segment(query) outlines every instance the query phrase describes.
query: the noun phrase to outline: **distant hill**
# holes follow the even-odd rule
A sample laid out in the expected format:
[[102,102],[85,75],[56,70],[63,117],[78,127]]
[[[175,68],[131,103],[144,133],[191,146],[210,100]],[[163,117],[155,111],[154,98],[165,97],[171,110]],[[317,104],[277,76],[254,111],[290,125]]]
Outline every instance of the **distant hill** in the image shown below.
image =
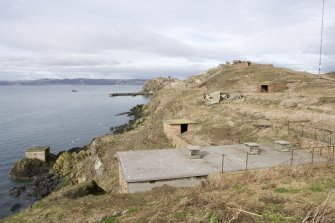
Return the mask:
[[146,80],[144,79],[91,79],[79,78],[77,79],[49,79],[27,80],[5,81],[0,81],[0,86],[17,85],[143,85]]

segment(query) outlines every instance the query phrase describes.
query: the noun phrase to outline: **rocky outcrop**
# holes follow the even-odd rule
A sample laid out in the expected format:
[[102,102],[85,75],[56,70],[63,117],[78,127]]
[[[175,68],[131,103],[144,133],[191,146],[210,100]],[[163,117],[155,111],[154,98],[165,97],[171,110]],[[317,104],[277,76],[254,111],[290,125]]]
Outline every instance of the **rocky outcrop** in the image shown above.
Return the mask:
[[145,81],[145,82],[142,88],[142,92],[152,92],[154,93],[164,88],[169,88],[184,87],[185,85],[186,84],[182,81],[175,78],[165,78],[159,77],[161,78],[157,78],[150,80]]
[[63,152],[58,158],[52,168],[55,173],[62,177],[64,177],[68,175],[70,173],[73,166],[75,162],[75,160],[70,152]]
[[27,194],[34,197],[39,200],[40,199],[48,195],[54,190],[56,189],[61,179],[56,175],[51,172],[44,174],[37,177],[36,177],[32,183],[33,187],[33,191],[31,194]]
[[14,186],[14,187],[9,189],[9,196],[15,197],[19,197],[20,196],[22,192],[24,192],[26,188],[24,184],[23,186]]
[[40,160],[36,159],[30,159],[24,158],[16,163],[12,169],[10,173],[10,177],[14,179],[28,179],[32,178],[32,177],[43,173],[48,172],[48,167],[46,163]]
[[72,199],[74,199],[85,196],[89,194],[93,194],[96,195],[104,193],[104,190],[99,187],[96,182],[92,180],[93,181],[87,182],[85,182],[72,187],[64,192],[63,191],[63,196]]
[[130,117],[134,117],[126,124],[121,125],[119,126],[111,127],[110,130],[115,134],[121,134],[128,131],[132,130],[135,128],[145,120],[145,115],[144,108],[145,110],[145,105],[141,104],[139,104],[130,109],[130,111],[125,114]]

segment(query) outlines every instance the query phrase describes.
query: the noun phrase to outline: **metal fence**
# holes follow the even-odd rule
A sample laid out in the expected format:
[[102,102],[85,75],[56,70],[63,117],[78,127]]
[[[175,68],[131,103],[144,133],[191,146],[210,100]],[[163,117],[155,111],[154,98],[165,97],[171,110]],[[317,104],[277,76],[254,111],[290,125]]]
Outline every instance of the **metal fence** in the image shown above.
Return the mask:
[[333,130],[322,128],[311,126],[310,124],[293,122],[291,121],[284,122],[280,122],[264,119],[260,119],[256,117],[252,117],[252,118],[246,116],[246,113],[242,119],[241,118],[242,125],[246,123],[258,125],[262,126],[262,122],[266,121],[268,123],[263,127],[269,127],[273,129],[274,129],[279,126],[286,127],[287,129],[288,134],[289,134],[293,133],[298,135],[299,136],[318,141],[326,143],[330,145],[335,145],[335,137],[334,130]]
[[[291,165],[322,163],[328,162],[333,163],[335,163],[335,146],[318,146],[320,147],[304,148],[291,148],[290,151],[290,158],[287,160],[283,162],[278,165],[277,166]],[[303,150],[310,153],[310,158],[304,159],[301,158],[297,159],[295,157],[295,151],[299,151],[297,150]],[[250,153],[246,153],[245,162],[245,167],[244,171],[245,171],[252,169],[256,169],[254,168],[249,168],[249,164],[250,158],[251,158]],[[223,154],[222,157],[222,164],[221,173],[224,173],[225,167],[224,169],[225,158],[228,155]]]

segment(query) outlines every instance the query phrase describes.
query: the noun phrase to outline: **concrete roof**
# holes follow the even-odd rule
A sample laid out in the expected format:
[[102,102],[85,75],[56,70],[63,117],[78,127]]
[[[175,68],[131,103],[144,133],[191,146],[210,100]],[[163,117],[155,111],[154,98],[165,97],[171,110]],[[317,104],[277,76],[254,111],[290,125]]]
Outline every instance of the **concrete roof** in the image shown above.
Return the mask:
[[26,150],[26,152],[42,152],[43,150],[43,152],[51,148],[47,146],[40,146],[38,147],[33,147]]
[[[208,174],[221,172],[222,158],[222,154],[226,155],[224,159],[224,172],[240,171],[245,169],[246,149],[246,145],[231,145],[227,146],[223,146],[200,148],[202,159],[189,159],[190,149],[169,149],[153,150],[137,151],[117,152],[117,156],[121,165],[123,176],[126,182],[138,182],[156,180],[172,179],[188,177],[203,176],[207,176]],[[291,152],[280,152],[274,148],[260,145],[260,155],[249,155],[248,169],[255,169],[268,168],[280,165],[286,165],[290,164]],[[294,164],[311,163],[311,153],[305,150],[294,150]],[[325,159],[314,155],[314,162],[318,162],[325,161]]]
[[174,119],[170,120],[165,120],[166,123],[174,125],[187,124],[197,124],[197,122],[187,119]]

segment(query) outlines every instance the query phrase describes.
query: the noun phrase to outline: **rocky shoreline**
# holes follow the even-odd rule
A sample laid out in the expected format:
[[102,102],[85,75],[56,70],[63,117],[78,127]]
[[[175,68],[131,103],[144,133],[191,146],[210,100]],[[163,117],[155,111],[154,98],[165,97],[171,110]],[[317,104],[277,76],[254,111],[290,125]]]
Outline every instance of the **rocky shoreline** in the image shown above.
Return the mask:
[[128,131],[133,130],[136,126],[142,122],[143,122],[143,118],[145,115],[143,111],[144,107],[144,104],[139,104],[130,109],[130,111],[117,114],[117,116],[123,115],[127,115],[129,117],[133,117],[128,123],[110,128],[110,132],[111,130],[113,134],[121,134]]
[[[44,162],[37,159],[29,159],[25,158],[20,160],[15,164],[10,173],[10,177],[14,180],[24,180],[29,182],[23,184],[17,185],[8,189],[8,195],[11,197],[21,197],[24,199],[30,199],[34,202],[43,198],[48,195],[57,188],[62,178],[60,177],[52,171],[52,164],[54,163],[54,159],[52,159],[48,162]],[[13,212],[19,210],[23,205],[20,203],[16,203],[9,209]],[[57,156],[53,155],[52,157],[54,158]]]
[[[50,159],[46,162],[36,159],[29,159],[25,158],[16,162],[9,175],[12,180],[23,180],[28,182],[20,185],[20,183],[8,189],[8,196],[23,199],[30,199],[33,203],[51,194],[53,191],[61,188],[67,184],[66,179],[66,167],[67,156],[73,154],[77,156],[84,154],[87,146],[68,149],[70,150],[59,152],[57,155],[53,154],[50,155]],[[143,103],[135,106],[128,111],[117,115],[126,115],[133,118],[128,123],[118,126],[109,128],[113,134],[121,134],[134,128],[143,121],[145,115],[143,111],[144,109]],[[25,207],[22,203],[18,202],[12,205],[10,209],[13,213]],[[87,191],[87,193],[92,193],[92,191],[97,191],[100,193],[102,190],[95,185],[95,182],[86,188],[94,188]]]

